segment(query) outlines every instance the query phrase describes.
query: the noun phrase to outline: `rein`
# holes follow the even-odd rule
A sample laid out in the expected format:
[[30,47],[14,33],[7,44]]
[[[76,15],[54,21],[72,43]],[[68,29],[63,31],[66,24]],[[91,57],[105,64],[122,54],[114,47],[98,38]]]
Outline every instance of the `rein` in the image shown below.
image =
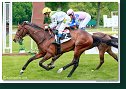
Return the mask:
[[[19,33],[15,35],[18,36],[21,40],[24,36],[23,37],[24,29],[20,35]],[[24,28],[26,29],[25,26]]]

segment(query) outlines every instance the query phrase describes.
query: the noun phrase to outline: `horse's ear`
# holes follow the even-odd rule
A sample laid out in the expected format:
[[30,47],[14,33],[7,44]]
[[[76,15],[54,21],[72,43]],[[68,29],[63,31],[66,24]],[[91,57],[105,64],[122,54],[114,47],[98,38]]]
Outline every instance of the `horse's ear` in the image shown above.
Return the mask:
[[18,29],[21,25],[18,21]]

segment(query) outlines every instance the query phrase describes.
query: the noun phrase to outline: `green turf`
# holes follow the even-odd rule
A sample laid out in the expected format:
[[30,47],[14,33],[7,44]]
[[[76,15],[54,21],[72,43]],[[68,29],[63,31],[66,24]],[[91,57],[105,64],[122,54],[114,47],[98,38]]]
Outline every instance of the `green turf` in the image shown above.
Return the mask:
[[[47,71],[40,67],[38,64],[41,59],[36,60],[30,63],[29,65],[22,76],[19,75],[19,73],[22,67],[31,56],[32,55],[26,56],[3,56],[2,59],[2,76],[3,80],[86,80],[109,81],[117,81],[118,79],[118,64],[112,57],[107,54],[105,56],[105,62],[101,68],[99,70],[95,71],[91,71],[91,70],[96,68],[96,67],[99,63],[99,56],[95,54],[94,55],[90,54],[88,55],[82,54],[80,60],[79,66],[78,67],[70,79],[66,77],[70,71],[72,67],[71,67],[59,74],[57,72],[58,69],[71,62],[73,56],[73,52],[69,52],[64,54],[55,62],[55,68],[49,71]],[[50,60],[46,62],[46,65],[49,61],[50,62]]]

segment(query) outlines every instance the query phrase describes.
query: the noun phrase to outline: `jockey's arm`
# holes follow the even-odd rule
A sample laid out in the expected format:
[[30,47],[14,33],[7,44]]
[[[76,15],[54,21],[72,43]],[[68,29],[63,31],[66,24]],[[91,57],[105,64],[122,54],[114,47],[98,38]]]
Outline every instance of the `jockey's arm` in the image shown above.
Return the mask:
[[74,27],[79,25],[78,20],[73,19],[69,25],[70,27]]
[[57,26],[57,22],[53,22],[49,24],[49,27],[52,29]]

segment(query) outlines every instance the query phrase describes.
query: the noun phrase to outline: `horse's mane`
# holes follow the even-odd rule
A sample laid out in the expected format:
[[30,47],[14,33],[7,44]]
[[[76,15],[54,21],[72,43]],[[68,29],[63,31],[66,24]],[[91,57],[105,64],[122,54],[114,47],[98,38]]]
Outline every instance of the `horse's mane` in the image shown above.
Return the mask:
[[39,30],[43,30],[43,28],[42,28],[37,25],[33,23],[28,23],[26,24],[34,28]]
[[28,25],[38,30],[42,30],[46,32],[45,33],[49,34],[49,39],[52,38],[52,37],[49,32],[44,30],[44,29],[33,23],[28,23],[30,22],[26,23]]

